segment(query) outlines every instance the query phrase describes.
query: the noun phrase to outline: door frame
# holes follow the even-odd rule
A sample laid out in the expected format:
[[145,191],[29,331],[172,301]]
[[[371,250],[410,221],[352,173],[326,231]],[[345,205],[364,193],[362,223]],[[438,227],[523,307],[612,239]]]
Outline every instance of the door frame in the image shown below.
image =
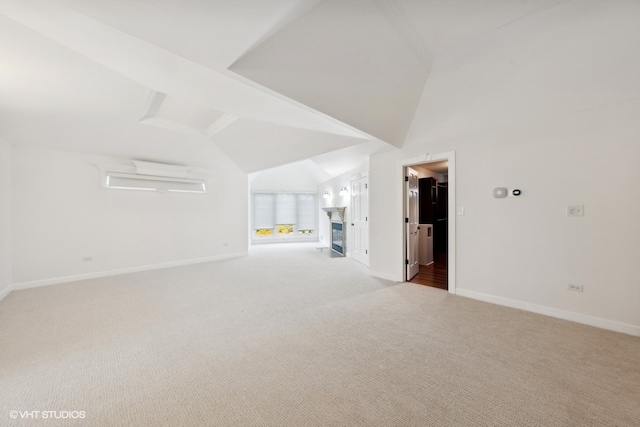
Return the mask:
[[404,220],[407,216],[405,181],[406,168],[446,160],[448,163],[448,200],[447,255],[447,277],[448,293],[456,294],[456,222],[457,218],[456,205],[456,172],[455,151],[451,151],[435,154],[428,153],[410,158],[405,159],[398,161],[398,169],[401,174],[401,179],[397,181],[402,197],[402,204],[397,207],[401,210],[402,225],[401,223],[402,243],[402,250],[401,265],[403,281],[406,281],[406,273],[405,262],[407,255],[407,246],[406,229]]
[[[419,207],[418,194],[418,172],[413,168],[408,165],[405,169],[405,184],[404,191],[405,213],[405,275],[404,277],[405,281],[411,280],[419,271],[418,242],[419,218],[418,211]],[[415,229],[415,240],[413,243],[413,251],[416,253],[411,253],[410,248],[412,244],[409,239]],[[413,214],[411,208],[412,206],[410,194],[415,194],[415,204]],[[415,176],[415,191],[412,191],[412,175]],[[416,272],[410,274],[410,269]],[[412,220],[412,215],[416,215],[413,217],[414,223]]]
[[369,267],[369,255],[368,251],[369,247],[369,218],[370,214],[369,207],[369,179],[368,172],[362,172],[364,173],[359,173],[355,176],[351,177],[350,184],[350,192],[351,210],[352,212],[350,216],[353,222],[353,212],[355,212],[354,203],[354,198],[353,185],[358,181],[364,181],[366,192],[366,198],[365,202],[366,208],[366,214],[365,227],[361,231],[365,230],[366,236],[367,248],[364,250],[366,251],[362,260],[356,259],[354,250],[355,246],[355,232],[350,227],[349,239],[350,237],[351,256],[354,260],[358,261]]

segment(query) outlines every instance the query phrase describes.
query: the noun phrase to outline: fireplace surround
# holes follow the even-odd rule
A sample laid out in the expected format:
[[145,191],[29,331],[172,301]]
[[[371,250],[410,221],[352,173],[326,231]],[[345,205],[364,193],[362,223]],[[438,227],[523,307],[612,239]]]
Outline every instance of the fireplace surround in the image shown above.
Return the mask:
[[331,221],[331,249],[340,255],[344,256],[345,252],[344,243],[344,224],[341,222],[337,222]]
[[329,207],[327,208],[321,208],[327,213],[331,227],[331,231],[330,254],[333,256],[346,256],[346,225],[344,217],[346,207]]

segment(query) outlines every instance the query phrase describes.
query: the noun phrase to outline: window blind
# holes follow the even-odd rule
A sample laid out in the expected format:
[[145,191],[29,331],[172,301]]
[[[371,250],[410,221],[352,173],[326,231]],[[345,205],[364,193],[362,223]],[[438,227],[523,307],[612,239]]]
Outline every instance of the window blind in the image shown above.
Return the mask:
[[296,194],[286,193],[281,193],[276,195],[276,205],[275,209],[276,215],[276,224],[297,224],[297,211]]
[[255,193],[253,199],[253,212],[254,228],[258,229],[269,228],[275,228],[275,194],[261,193]]
[[317,229],[316,206],[316,194],[297,194],[297,227],[299,230],[312,229]]
[[[309,238],[309,235],[317,233],[318,224],[317,211],[317,197],[315,193],[260,192],[252,192],[252,210],[253,230],[268,229],[276,229],[276,226],[293,224],[296,230],[304,230],[305,238]],[[267,235],[260,234],[258,237],[263,242]],[[279,235],[275,230],[273,236]],[[252,239],[257,238],[254,235]]]

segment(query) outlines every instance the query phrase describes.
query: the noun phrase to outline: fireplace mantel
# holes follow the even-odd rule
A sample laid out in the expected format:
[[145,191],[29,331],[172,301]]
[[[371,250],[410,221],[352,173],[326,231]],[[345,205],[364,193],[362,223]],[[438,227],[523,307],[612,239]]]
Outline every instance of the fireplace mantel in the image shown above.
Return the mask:
[[343,223],[345,221],[344,216],[345,211],[346,207],[329,207],[325,208],[322,208],[327,214],[331,222],[332,218],[332,213],[337,213]]

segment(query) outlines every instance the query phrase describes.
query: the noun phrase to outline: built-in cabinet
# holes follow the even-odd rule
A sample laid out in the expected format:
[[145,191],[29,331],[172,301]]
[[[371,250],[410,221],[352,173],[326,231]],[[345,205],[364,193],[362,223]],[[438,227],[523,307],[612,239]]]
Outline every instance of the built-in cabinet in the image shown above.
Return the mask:
[[420,223],[419,225],[418,250],[418,259],[420,265],[429,265],[434,262],[433,245],[433,225]]
[[436,215],[436,219],[434,233],[434,250],[438,253],[446,253],[448,249],[447,244],[448,216],[448,183],[444,182],[445,183],[437,183],[437,188]]

